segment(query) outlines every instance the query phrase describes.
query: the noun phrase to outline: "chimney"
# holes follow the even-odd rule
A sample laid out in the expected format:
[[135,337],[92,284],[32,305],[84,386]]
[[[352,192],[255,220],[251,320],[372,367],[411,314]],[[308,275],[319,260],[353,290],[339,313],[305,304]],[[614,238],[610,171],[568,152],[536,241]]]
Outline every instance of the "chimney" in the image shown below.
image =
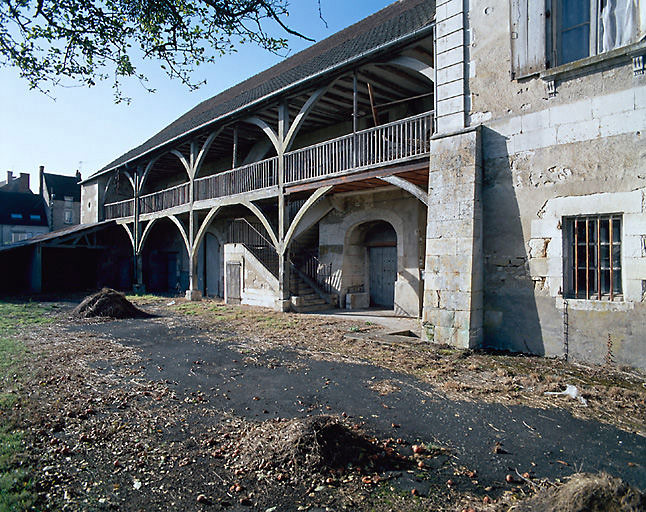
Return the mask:
[[44,177],[44,166],[40,165],[42,166],[39,166],[39,195],[43,197]]
[[19,180],[19,190],[22,192],[31,192],[29,184],[30,176],[28,173],[20,173]]
[[77,183],[81,181],[82,178],[80,170],[77,170],[76,173]]
[[10,185],[12,183],[13,179],[13,172],[11,171],[7,171],[7,184]]

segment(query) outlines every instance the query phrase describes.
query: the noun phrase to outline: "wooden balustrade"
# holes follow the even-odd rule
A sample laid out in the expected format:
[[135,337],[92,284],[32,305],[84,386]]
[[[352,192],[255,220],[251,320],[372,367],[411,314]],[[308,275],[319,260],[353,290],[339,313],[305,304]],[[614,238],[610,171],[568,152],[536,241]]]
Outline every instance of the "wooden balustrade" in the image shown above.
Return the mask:
[[233,169],[225,172],[199,179],[195,181],[195,200],[202,200],[228,196],[262,189],[277,185],[278,181],[278,156],[268,159]]
[[286,161],[285,167],[286,173],[285,182],[289,183],[316,179],[354,169],[400,162],[428,154],[430,150],[430,141],[433,125],[433,113],[429,112],[420,115],[379,126],[291,152],[285,155]]
[[113,219],[127,217],[134,215],[134,199],[129,199],[122,201],[106,204],[104,206],[104,213],[105,219]]
[[140,214],[151,213],[168,209],[188,203],[190,200],[190,183],[187,182],[161,191],[139,197]]
[[[284,154],[286,184],[313,180],[374,166],[393,164],[410,160],[429,154],[431,137],[433,132],[433,111],[422,114],[344,136]],[[269,188],[278,184],[278,156],[195,180],[195,201],[206,200]],[[153,213],[189,203],[190,199],[189,182],[139,198],[140,214]],[[134,203],[132,199],[105,205],[104,215],[106,219],[126,217],[134,214]]]

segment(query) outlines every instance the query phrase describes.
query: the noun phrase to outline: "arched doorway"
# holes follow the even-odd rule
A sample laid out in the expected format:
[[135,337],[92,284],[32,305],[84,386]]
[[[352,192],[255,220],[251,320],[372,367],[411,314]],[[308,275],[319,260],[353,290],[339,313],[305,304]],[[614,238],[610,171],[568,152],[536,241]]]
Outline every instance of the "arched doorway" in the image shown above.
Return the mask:
[[364,244],[367,250],[368,266],[368,286],[371,306],[381,306],[389,308],[394,308],[395,288],[395,283],[397,279],[397,237],[394,228],[388,223],[384,221],[377,221],[371,225],[365,235]]
[[370,220],[354,226],[346,236],[346,242],[344,246],[343,281],[344,292],[348,294],[345,300],[352,300],[353,306],[346,303],[346,307],[366,307],[394,308],[396,300],[395,293],[398,271],[398,239],[396,231],[392,224],[383,220]]

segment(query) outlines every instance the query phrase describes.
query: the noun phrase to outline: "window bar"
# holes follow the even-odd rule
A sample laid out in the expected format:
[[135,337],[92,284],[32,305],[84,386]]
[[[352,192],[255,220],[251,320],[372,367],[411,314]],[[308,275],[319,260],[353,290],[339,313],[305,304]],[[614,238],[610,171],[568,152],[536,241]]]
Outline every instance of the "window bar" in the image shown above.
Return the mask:
[[600,226],[601,224],[601,220],[599,216],[597,219],[597,251],[598,255],[597,260],[597,267],[598,281],[597,285],[598,289],[598,300],[601,300],[601,244],[601,240],[600,236],[601,232]]
[[613,247],[613,240],[612,236],[613,224],[613,219],[611,215],[609,218],[609,268],[610,276],[609,274],[610,283],[609,281],[610,293],[610,300],[613,301],[614,296],[613,291],[614,293],[613,269],[613,253],[612,255]]
[[575,217],[574,222],[574,283],[575,297],[578,298],[579,291],[578,282],[578,225],[578,221]]
[[585,279],[586,287],[586,300],[589,300],[589,287],[590,283],[589,274],[589,220],[587,217],[586,220],[585,226],[586,232],[586,275]]

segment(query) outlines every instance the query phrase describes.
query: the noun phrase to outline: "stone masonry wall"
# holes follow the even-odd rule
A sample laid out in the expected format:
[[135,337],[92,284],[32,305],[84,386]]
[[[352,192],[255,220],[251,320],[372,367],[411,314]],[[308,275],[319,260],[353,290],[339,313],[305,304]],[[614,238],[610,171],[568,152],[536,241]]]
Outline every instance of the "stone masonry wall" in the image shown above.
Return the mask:
[[467,348],[477,347],[481,342],[483,309],[482,252],[482,226],[480,142],[478,129],[458,135],[432,140],[429,180],[429,200],[427,230],[423,322],[423,332],[429,341]]
[[[547,355],[646,367],[643,327],[646,323],[646,304],[642,287],[646,279],[646,218],[645,214],[646,162],[643,139],[646,128],[646,76],[633,73],[630,57],[606,62],[556,78],[556,95],[549,94],[546,82],[537,75],[523,80],[511,80],[509,6],[505,0],[492,0],[483,5],[472,5],[468,10],[467,70],[467,121],[471,126],[482,124],[484,262],[485,267],[484,340],[485,346]],[[616,213],[622,218],[622,296],[614,300],[567,300],[564,295],[563,217]]]

